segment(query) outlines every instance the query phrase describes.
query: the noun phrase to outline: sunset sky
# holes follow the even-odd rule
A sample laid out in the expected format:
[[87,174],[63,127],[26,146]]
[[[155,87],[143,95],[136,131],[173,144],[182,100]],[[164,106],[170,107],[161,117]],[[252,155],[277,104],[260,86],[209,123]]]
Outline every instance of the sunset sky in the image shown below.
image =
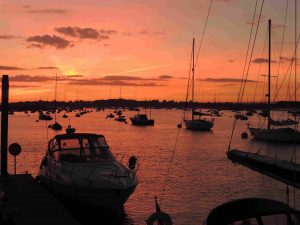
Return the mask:
[[[195,36],[197,48],[200,41],[210,0],[74,0],[70,1],[44,0],[0,0],[0,70],[2,74],[9,74],[11,83],[10,101],[41,100],[53,100],[56,72],[58,77],[58,100],[88,100],[114,98],[120,97],[120,88],[122,98],[142,100],[147,99],[185,100],[192,41]],[[256,0],[214,0],[196,70],[196,101],[235,101],[240,84],[255,4]],[[295,5],[294,0],[289,1],[281,67],[278,74],[279,56],[287,0],[265,0],[261,20],[248,77],[250,81],[246,86],[245,101],[262,101],[265,78],[260,74],[267,74],[267,48],[262,55],[267,28],[267,20],[272,18],[273,28],[272,36],[273,54],[272,73],[278,76],[279,85],[283,81],[278,100],[289,98],[287,87],[293,92],[294,84],[294,67],[291,78],[284,76],[287,72],[294,50],[294,13]],[[272,78],[272,87],[274,91],[276,78]],[[298,35],[300,32],[300,22],[298,18]],[[261,0],[258,3],[257,15],[261,4]]]

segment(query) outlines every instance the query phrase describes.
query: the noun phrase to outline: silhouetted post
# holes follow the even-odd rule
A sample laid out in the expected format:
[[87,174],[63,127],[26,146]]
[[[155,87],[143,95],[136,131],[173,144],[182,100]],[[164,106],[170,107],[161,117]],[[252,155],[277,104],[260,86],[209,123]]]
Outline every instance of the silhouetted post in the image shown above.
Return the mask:
[[271,22],[271,21],[269,18],[268,22],[269,32],[269,47],[268,64],[268,122],[267,129],[270,130],[270,122],[271,118],[270,111],[271,111],[270,107],[271,101],[270,103],[271,87],[271,80],[270,82],[271,76],[271,25],[272,27]]
[[9,86],[9,82],[8,75],[3,75],[2,78],[2,104],[1,123],[1,176],[5,178],[6,178],[8,174],[7,169],[7,159],[8,139],[8,106]]

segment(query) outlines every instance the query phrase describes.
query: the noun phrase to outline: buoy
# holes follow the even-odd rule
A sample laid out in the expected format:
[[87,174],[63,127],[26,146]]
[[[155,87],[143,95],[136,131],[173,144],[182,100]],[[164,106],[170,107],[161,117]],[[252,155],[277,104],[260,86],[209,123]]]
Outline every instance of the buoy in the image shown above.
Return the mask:
[[241,138],[245,138],[244,139],[248,138],[248,133],[247,132],[243,132],[241,135]]
[[157,201],[157,199],[155,196],[155,202],[156,212],[150,215],[145,222],[146,222],[147,225],[161,224],[168,225],[172,225],[172,221],[170,216],[166,213],[162,211],[161,210],[159,205]]
[[156,222],[159,222],[156,224],[172,225],[172,221],[170,216],[166,213],[162,212],[156,212],[152,214],[151,214],[146,221],[146,224],[148,225],[152,225]]

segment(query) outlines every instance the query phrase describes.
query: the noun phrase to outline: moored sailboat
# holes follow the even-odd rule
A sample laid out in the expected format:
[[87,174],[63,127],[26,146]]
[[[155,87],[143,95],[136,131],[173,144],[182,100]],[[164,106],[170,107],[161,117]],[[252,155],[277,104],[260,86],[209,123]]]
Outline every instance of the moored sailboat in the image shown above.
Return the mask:
[[[267,119],[267,128],[258,128],[248,127],[249,130],[253,138],[266,141],[271,141],[292,142],[290,143],[296,142],[300,142],[300,132],[296,129],[297,127],[298,122],[294,120],[290,119],[279,121],[273,120],[271,117],[271,80],[270,82],[271,74],[271,20],[269,20],[269,46],[268,69],[268,91],[267,98],[268,96]],[[285,127],[290,125],[294,125],[296,126],[292,128],[290,127]],[[283,128],[277,128],[275,127],[280,127],[278,126],[283,126]]]
[[[193,37],[192,54],[192,103],[192,118],[190,119],[185,119],[184,117],[184,121],[186,128],[186,129],[193,130],[206,131],[210,130],[213,126],[214,125],[214,121],[212,118],[211,120],[203,118],[202,116],[208,115],[200,112],[199,112],[194,109],[194,89],[195,67],[195,59],[194,55],[195,51],[195,40]],[[195,117],[198,116],[198,118]]]

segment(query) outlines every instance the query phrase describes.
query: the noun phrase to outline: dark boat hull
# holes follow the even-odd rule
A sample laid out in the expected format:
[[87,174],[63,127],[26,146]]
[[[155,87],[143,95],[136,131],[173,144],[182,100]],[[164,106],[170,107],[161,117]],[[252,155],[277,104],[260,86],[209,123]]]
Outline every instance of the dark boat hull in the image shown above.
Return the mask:
[[206,120],[202,119],[198,119],[200,120],[186,120],[184,121],[186,126],[186,129],[193,130],[203,131],[207,131],[211,130],[212,126],[213,128],[214,123],[211,121]]
[[227,152],[227,156],[232,162],[237,163],[266,175],[298,188],[300,188],[300,165],[284,160],[280,160],[276,159],[266,156],[262,156],[255,153],[250,153],[237,150],[231,150]]
[[44,176],[38,176],[37,178],[40,183],[46,186],[49,190],[54,192],[56,194],[60,195],[65,198],[70,199],[79,203],[83,203],[91,205],[91,206],[107,208],[107,209],[117,211],[121,209],[130,196],[135,190],[136,186],[129,187],[125,189],[93,189],[86,187],[82,187],[71,185],[65,183],[59,182]]
[[143,126],[152,126],[154,125],[154,121],[153,119],[145,120],[135,120],[131,118],[130,119],[132,123],[132,125]]
[[292,129],[287,128],[271,129],[269,130],[265,129],[253,128],[249,128],[249,130],[254,139],[262,140],[267,141],[282,142],[286,142],[295,143],[295,142],[299,143],[300,141],[300,134],[299,132]]

